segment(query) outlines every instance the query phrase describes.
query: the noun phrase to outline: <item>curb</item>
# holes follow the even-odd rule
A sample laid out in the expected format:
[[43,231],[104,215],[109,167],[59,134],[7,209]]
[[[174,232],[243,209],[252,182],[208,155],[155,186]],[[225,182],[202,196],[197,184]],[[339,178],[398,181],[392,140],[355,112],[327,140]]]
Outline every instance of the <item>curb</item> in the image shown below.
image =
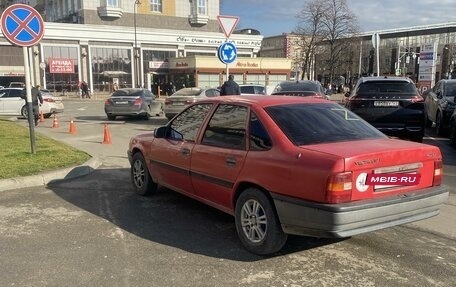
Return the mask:
[[102,164],[102,161],[98,158],[95,157],[80,165],[62,169],[40,173],[40,174],[28,176],[5,179],[0,180],[0,191],[3,191],[15,189],[30,187],[47,185],[47,184],[59,181],[67,180],[79,177],[90,174]]

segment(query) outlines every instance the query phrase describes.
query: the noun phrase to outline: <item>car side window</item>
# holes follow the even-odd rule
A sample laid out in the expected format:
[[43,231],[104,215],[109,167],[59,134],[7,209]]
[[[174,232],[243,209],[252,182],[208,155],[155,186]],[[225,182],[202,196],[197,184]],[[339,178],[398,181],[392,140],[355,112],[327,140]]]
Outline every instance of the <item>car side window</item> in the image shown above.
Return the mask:
[[9,96],[10,97],[21,97],[23,93],[23,91],[21,90],[12,89],[11,91],[10,89]]
[[249,94],[255,94],[254,87],[252,86],[241,86],[240,88],[240,92],[242,93]]
[[206,96],[208,97],[212,97],[219,96],[219,92],[215,89],[208,89],[206,92]]
[[206,116],[211,108],[212,104],[196,104],[186,109],[171,122],[170,126],[169,138],[177,140],[182,140],[195,142],[199,130]]
[[243,106],[223,104],[218,107],[207,126],[202,140],[202,144],[224,148],[241,149],[241,150],[246,148],[246,138],[247,115],[248,111],[247,107]]
[[268,150],[272,147],[272,143],[268,134],[266,130],[261,122],[258,118],[255,113],[252,112],[250,117],[249,128],[249,138],[250,150],[255,151],[261,151]]

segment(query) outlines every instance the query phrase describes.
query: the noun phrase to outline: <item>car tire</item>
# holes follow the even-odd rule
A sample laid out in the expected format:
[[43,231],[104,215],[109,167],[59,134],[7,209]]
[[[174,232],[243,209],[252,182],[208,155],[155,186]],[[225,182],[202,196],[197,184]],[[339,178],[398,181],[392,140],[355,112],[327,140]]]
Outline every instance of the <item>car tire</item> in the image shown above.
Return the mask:
[[242,192],[236,202],[235,211],[235,217],[236,229],[241,242],[246,249],[251,252],[258,255],[266,255],[274,253],[280,250],[286,242],[287,236],[282,229],[274,206],[271,199],[263,192],[255,188],[248,188]]
[[152,178],[150,174],[145,160],[143,155],[139,151],[133,155],[132,159],[131,168],[131,178],[135,192],[140,195],[146,196],[151,194],[157,191],[158,187],[157,183],[153,182]]
[[28,114],[27,105],[24,105],[21,109],[21,115],[27,119],[28,119]]
[[449,138],[449,142],[451,146],[456,147],[456,125],[452,124],[450,124]]
[[442,126],[442,113],[438,112],[437,116],[436,117],[435,130],[436,128],[436,134],[440,136],[444,136],[446,131],[445,130]]
[[107,115],[108,120],[112,121],[116,119],[116,116],[112,115]]
[[151,116],[151,107],[149,106],[148,105],[146,113],[143,115],[143,119],[145,120],[149,120]]
[[433,122],[430,120],[429,119],[426,113],[425,116],[425,126],[429,128],[432,127]]

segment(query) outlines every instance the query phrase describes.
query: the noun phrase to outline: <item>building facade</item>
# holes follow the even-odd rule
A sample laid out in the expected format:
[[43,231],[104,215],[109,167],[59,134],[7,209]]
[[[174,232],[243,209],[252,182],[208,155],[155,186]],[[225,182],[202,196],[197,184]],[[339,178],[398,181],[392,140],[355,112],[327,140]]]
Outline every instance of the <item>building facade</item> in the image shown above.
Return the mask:
[[[351,44],[345,51],[336,71],[337,80],[342,79],[347,84],[353,84],[359,76],[377,75],[377,68],[380,75],[398,75],[411,77],[422,91],[431,88],[438,80],[446,78],[456,78],[456,22],[447,23],[376,31],[363,33],[359,36],[350,39]],[[315,56],[315,78],[325,84],[329,81],[327,51],[323,42]],[[379,35],[378,61],[372,38],[375,33]]]
[[[57,91],[75,92],[79,81],[86,81],[93,91],[111,91],[113,83],[117,83],[122,87],[150,87],[172,82],[177,86],[209,85],[220,86],[226,73],[217,57],[217,48],[227,40],[217,20],[219,13],[219,1],[197,0],[152,0],[148,1],[84,0],[43,1],[37,0],[34,8],[42,13],[45,23],[45,33],[39,44],[29,49],[33,85],[39,84],[43,87]],[[1,34],[0,39],[0,85],[4,85],[8,82],[24,79],[24,62],[22,49],[12,46]],[[257,58],[263,37],[255,33],[233,33],[228,40],[236,45],[238,61],[229,65],[238,65],[244,58],[249,59]],[[269,80],[289,78],[291,66],[286,60],[284,65],[265,67],[259,64],[263,69],[243,69],[241,79],[248,82],[253,81],[253,74],[260,73],[255,81],[267,84]],[[186,70],[189,74],[183,76],[181,70],[178,74],[170,64],[191,57],[210,57],[213,68],[188,66]],[[14,3],[2,1],[3,9]],[[233,69],[237,74],[242,71]],[[271,62],[266,59],[262,63]]]
[[[302,47],[302,36],[290,33],[283,33],[282,35],[272,36],[263,38],[262,44],[260,49],[259,56],[264,57],[269,57],[286,58],[291,60],[292,69],[290,77],[294,79],[301,79],[303,54]],[[307,71],[308,77],[305,74],[305,78],[313,79],[314,74],[313,69],[313,61],[309,66]]]

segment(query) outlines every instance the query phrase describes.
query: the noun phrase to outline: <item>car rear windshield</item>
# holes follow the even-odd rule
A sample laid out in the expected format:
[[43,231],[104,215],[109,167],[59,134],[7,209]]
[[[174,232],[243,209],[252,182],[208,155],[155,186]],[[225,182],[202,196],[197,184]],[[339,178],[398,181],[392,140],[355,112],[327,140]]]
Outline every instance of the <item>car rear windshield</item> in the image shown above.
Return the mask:
[[202,93],[202,89],[196,88],[184,88],[180,90],[173,94],[173,96],[196,96]]
[[398,93],[411,94],[415,95],[417,92],[416,88],[414,84],[407,81],[371,81],[360,84],[358,91],[359,94],[368,94],[391,93]]
[[113,93],[112,96],[116,96],[131,97],[137,97],[142,95],[143,91],[141,90],[128,89],[124,89],[122,90],[118,90]]
[[266,111],[276,123],[287,137],[297,146],[314,144],[368,139],[377,138],[385,138],[386,136],[382,133],[355,114],[339,105],[332,103],[320,103],[316,104],[297,104],[266,107]]
[[316,83],[312,82],[288,82],[286,83],[280,83],[280,85],[276,87],[275,91],[274,92],[296,91],[319,91],[319,87]]

